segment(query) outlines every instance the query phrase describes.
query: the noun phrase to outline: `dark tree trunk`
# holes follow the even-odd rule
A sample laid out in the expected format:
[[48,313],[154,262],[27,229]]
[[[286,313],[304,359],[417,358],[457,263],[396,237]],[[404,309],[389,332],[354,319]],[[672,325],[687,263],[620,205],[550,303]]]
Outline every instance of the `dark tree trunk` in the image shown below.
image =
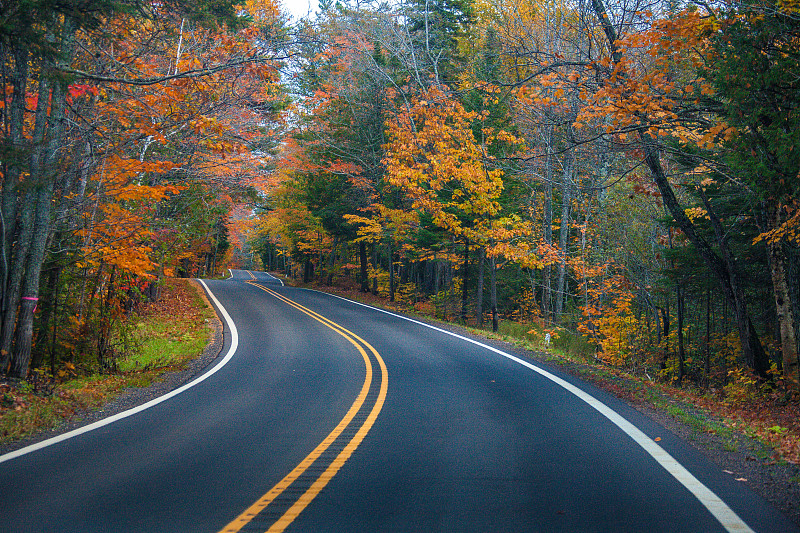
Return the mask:
[[372,248],[372,263],[373,269],[375,273],[372,280],[372,290],[374,294],[378,294],[378,247],[377,243],[373,243]]
[[[545,173],[546,171],[546,177],[544,186],[545,194],[543,210],[544,239],[547,246],[551,246],[553,241],[552,229],[553,219],[553,204],[552,167],[551,142],[548,140]],[[542,314],[545,321],[549,322],[554,319],[552,306],[553,302],[552,289],[552,273],[553,275],[552,263],[548,263],[544,265],[542,283],[543,287],[542,292]],[[550,140],[553,136],[549,134]]]
[[658,344],[660,345],[663,339],[667,344],[667,346],[663,348],[662,360],[659,367],[663,370],[666,368],[666,363],[669,357],[669,342],[668,337],[670,329],[670,312],[669,297],[667,297],[666,308],[657,307],[657,309],[660,313],[661,317],[658,332]]
[[562,200],[562,207],[559,234],[559,251],[560,259],[558,265],[556,296],[554,308],[554,320],[559,321],[562,315],[567,293],[566,280],[567,267],[566,263],[569,232],[569,224],[571,213],[571,192],[572,170],[572,159],[573,155],[570,154],[566,159],[563,175]]
[[684,335],[685,303],[684,290],[679,283],[676,285],[677,313],[678,354],[678,382],[681,383],[685,373],[685,360],[686,358],[684,342]]
[[[720,280],[724,293],[733,306],[737,328],[746,364],[759,376],[766,378],[769,367],[769,360],[752,323],[740,278],[740,274],[727,242],[726,235],[713,208],[703,194],[704,203],[715,234],[715,238],[720,254],[718,255],[706,241],[695,231],[695,227],[682,208],[662,167],[658,150],[650,134],[642,128],[637,131],[639,143],[644,153],[645,162],[662,196],[662,200],[679,227],[694,246],[716,277]],[[622,53],[617,44],[618,39],[616,30],[612,24],[601,0],[591,0],[592,7],[605,32],[612,55],[612,61],[616,66],[620,61]],[[626,74],[621,71],[620,76],[624,79]]]
[[[795,322],[789,286],[787,282],[786,267],[786,256],[783,242],[776,242],[766,239],[767,256],[773,286],[778,334],[781,342],[781,348],[783,376],[788,387],[796,389],[800,386],[800,380],[798,374],[798,349],[797,338],[795,334]],[[780,227],[781,223],[781,208],[773,208],[772,213],[767,213],[768,230]]]
[[463,268],[461,304],[461,319],[462,323],[466,323],[467,318],[468,296],[469,262],[469,239],[465,239],[464,245]]
[[484,272],[485,256],[485,248],[481,247],[478,251],[478,263],[477,286],[478,284],[476,295],[476,323],[479,328],[482,328],[484,324],[483,313]]
[[394,256],[393,245],[390,240],[389,247],[389,280],[390,302],[395,302],[395,277]]
[[499,329],[499,320],[497,308],[496,272],[496,257],[492,256],[490,264],[490,300],[492,319],[492,330],[496,333]]
[[32,352],[31,365],[29,366],[33,369],[39,368],[43,362],[50,330],[55,330],[55,325],[51,326],[51,322],[55,323],[58,319],[57,312],[57,306],[58,286],[61,270],[58,259],[49,268],[46,284],[45,299],[39,306],[41,310],[40,326],[38,332],[36,340],[36,350]]
[[31,190],[29,195],[34,204],[22,212],[33,210],[29,247],[26,256],[21,261],[24,265],[25,277],[16,325],[16,335],[10,372],[12,376],[23,378],[27,376],[30,360],[33,329],[33,313],[38,300],[39,282],[51,228],[51,212],[59,149],[62,144],[65,127],[66,93],[66,81],[56,75],[69,63],[74,45],[74,21],[69,17],[65,17],[62,23],[60,49],[63,53],[56,63],[49,61],[43,62],[39,88],[39,101],[37,105],[29,167]]
[[[9,156],[3,158],[3,169],[4,179],[3,183],[0,219],[2,234],[0,257],[1,276],[0,281],[0,329],[5,337],[6,320],[7,313],[16,313],[18,295],[14,298],[9,291],[13,284],[9,281],[14,271],[11,267],[15,236],[17,229],[17,201],[22,194],[18,187],[22,170],[24,117],[26,106],[26,96],[28,77],[29,53],[27,49],[19,47],[14,50],[14,70],[11,84],[13,88],[8,113],[8,125],[7,136],[10,146],[7,146]],[[6,372],[11,356],[10,342],[1,341],[0,346],[0,373]]]
[[706,292],[706,330],[704,350],[704,379],[706,388],[710,386],[710,346],[711,314],[710,310],[711,306],[711,290],[710,285],[707,285]]
[[333,279],[335,267],[335,262],[338,244],[338,235],[334,235],[332,247],[329,259],[327,278],[327,285],[331,286],[333,283]]
[[114,292],[114,288],[116,281],[116,265],[112,266],[105,298],[101,299],[100,306],[100,322],[97,345],[98,349],[98,363],[102,369],[114,368],[114,360],[111,344],[111,337],[113,320],[112,311]]
[[360,269],[360,291],[364,293],[369,292],[368,273],[366,242],[360,240],[359,245]]

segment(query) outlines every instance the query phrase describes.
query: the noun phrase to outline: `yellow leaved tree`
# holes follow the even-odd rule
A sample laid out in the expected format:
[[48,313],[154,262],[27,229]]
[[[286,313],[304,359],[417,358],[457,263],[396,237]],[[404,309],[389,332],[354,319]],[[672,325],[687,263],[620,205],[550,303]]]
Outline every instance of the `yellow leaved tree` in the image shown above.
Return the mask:
[[494,217],[500,212],[499,198],[503,188],[503,170],[491,167],[492,157],[487,154],[486,146],[495,139],[490,136],[482,146],[475,138],[471,127],[474,120],[480,118],[477,113],[466,111],[462,104],[434,86],[415,99],[410,109],[388,124],[385,164],[390,183],[405,191],[413,209],[424,211],[431,215],[435,224],[456,236],[475,241],[483,237],[474,228],[475,220]]

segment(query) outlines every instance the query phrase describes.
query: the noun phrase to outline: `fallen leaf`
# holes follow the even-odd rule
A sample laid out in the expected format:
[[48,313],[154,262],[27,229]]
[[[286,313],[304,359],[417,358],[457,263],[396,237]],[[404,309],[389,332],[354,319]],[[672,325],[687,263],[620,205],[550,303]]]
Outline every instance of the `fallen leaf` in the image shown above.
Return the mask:
[[655,437],[654,441],[658,442],[661,441],[661,437]]

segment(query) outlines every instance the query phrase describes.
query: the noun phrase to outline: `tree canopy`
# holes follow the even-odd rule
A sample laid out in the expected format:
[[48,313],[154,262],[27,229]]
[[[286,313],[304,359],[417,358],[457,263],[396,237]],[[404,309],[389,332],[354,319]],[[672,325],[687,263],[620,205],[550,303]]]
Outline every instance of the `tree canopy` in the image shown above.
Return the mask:
[[[62,361],[93,357],[97,365],[113,365],[114,320],[123,321],[131,302],[154,291],[163,275],[210,275],[224,266],[259,266],[311,283],[350,285],[443,317],[483,325],[484,316],[527,324],[531,331],[580,338],[593,358],[676,382],[728,385],[747,373],[778,386],[797,390],[800,281],[798,105],[800,11],[792,2],[651,3],[499,1],[322,2],[315,17],[292,24],[270,0],[183,2],[21,0],[4,4],[0,40],[4,69],[0,289],[0,370],[19,377],[42,365],[43,354],[58,351]],[[70,333],[92,330],[95,347],[69,341]]]

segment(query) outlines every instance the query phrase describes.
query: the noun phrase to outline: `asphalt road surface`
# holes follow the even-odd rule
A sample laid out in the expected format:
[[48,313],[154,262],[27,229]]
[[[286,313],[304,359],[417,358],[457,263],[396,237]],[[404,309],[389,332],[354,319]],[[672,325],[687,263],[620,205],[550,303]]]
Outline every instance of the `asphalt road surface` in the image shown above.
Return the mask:
[[315,291],[289,288],[265,272],[233,271],[233,279],[204,282],[225,324],[225,344],[220,359],[197,380],[161,399],[67,435],[0,457],[0,531],[23,532],[206,532],[229,531],[383,532],[688,531],[798,531],[793,525],[760,498],[660,426],[609,395],[559,371],[409,319]]

